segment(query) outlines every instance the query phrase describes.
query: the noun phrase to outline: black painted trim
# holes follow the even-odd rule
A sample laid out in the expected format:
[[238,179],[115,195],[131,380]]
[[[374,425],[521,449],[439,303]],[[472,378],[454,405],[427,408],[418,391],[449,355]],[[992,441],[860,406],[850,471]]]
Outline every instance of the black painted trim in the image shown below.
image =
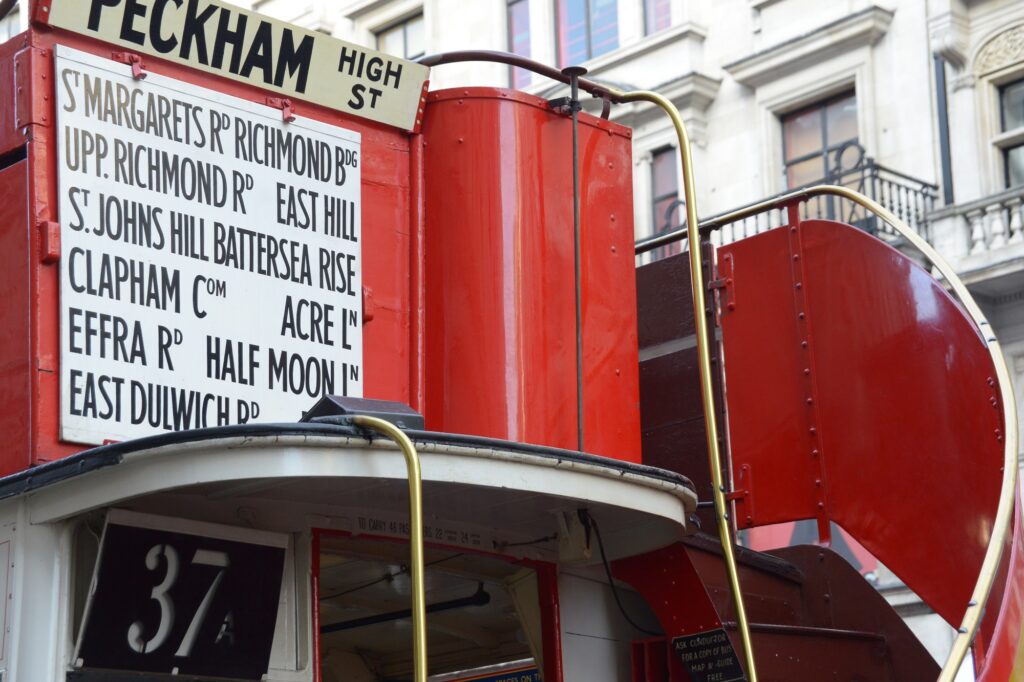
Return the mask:
[[[53,484],[121,463],[126,455],[162,447],[243,437],[252,438],[289,435],[352,437],[364,438],[370,442],[379,437],[352,426],[317,423],[280,423],[276,424],[250,424],[192,430],[162,434],[96,447],[71,456],[0,478],[0,500],[44,488]],[[451,445],[486,448],[511,453],[522,453],[561,461],[576,462],[613,469],[622,474],[632,474],[662,481],[694,490],[692,482],[686,477],[671,471],[575,451],[469,435],[410,430],[406,434],[416,443]]]

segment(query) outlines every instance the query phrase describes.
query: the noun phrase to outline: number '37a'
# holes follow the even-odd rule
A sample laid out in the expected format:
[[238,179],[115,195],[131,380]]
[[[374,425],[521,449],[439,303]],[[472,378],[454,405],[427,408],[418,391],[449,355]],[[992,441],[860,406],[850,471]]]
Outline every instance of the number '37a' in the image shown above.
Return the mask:
[[[150,598],[159,604],[160,618],[156,631],[147,637],[143,623],[140,619],[131,624],[127,633],[127,641],[132,650],[142,654],[153,653],[164,645],[176,622],[176,606],[170,594],[181,572],[180,558],[177,551],[171,544],[157,544],[150,548],[145,557],[146,568],[151,571],[159,571],[162,562],[164,569],[163,580],[151,589]],[[189,657],[199,632],[208,615],[215,594],[229,564],[229,558],[226,552],[197,549],[191,560],[191,565],[217,566],[219,570],[194,614],[175,654],[179,657]]]

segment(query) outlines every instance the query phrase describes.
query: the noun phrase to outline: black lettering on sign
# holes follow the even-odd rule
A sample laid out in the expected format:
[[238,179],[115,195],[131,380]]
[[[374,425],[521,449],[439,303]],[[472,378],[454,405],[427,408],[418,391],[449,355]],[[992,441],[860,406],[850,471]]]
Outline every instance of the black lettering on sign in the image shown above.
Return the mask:
[[191,389],[133,380],[129,384],[129,415],[132,426],[145,424],[153,428],[168,431],[177,431],[226,425],[231,423],[231,398]]
[[335,309],[333,305],[321,303],[300,298],[293,300],[292,296],[287,296],[284,310],[280,335],[284,337],[291,337],[331,346],[335,345],[331,333],[335,325],[333,317]]
[[103,253],[95,257],[90,250],[75,247],[70,250],[68,258],[67,275],[71,287],[75,292],[158,309],[180,312],[180,274],[178,270]]
[[120,421],[122,413],[122,388],[124,384],[124,378],[105,375],[99,375],[75,369],[70,369],[70,413],[74,415],[105,420]]
[[672,638],[673,650],[689,673],[692,682],[746,682],[746,678],[730,640],[724,629],[717,629],[704,632]]
[[205,676],[258,681],[267,672],[276,619],[284,561],[284,548],[108,522],[105,530],[95,580],[96,587],[85,616],[77,658],[85,672],[90,669],[152,673]]
[[129,322],[120,316],[68,307],[69,352],[83,355],[91,358],[111,358],[116,361],[147,366],[147,358],[141,323],[137,320]]

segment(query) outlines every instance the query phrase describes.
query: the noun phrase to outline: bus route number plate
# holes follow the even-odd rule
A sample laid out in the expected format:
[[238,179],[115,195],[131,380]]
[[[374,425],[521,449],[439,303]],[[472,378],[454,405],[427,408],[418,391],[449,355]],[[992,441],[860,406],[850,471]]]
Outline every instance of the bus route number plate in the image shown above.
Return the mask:
[[156,523],[130,525],[111,517],[104,532],[92,591],[86,610],[75,663],[82,673],[99,670],[144,673],[162,679],[164,675],[228,678],[238,680],[260,680],[267,671],[277,617],[285,556],[284,541],[274,542],[274,537],[217,537],[201,531],[196,534],[176,528],[159,528]]

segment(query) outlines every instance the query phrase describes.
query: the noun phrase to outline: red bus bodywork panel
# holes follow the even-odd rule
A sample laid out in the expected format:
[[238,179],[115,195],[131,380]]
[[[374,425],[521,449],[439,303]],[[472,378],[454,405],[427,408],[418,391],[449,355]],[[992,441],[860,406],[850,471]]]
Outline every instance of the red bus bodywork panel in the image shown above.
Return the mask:
[[[577,449],[575,308],[571,122],[537,98],[501,90],[474,88],[430,93],[423,127],[425,167],[426,423],[433,430],[471,434],[571,449]],[[593,117],[581,116],[579,143],[581,198],[581,288],[584,367],[584,451],[621,459],[640,461],[639,395],[633,243],[631,138],[628,129]]]
[[[480,89],[465,98],[454,92],[432,94],[424,117],[428,134],[415,135],[300,101],[292,102],[293,114],[356,131],[361,135],[364,314],[364,396],[406,403],[425,414],[428,428],[576,448],[571,128],[569,117],[553,112],[542,99],[500,90]],[[16,179],[0,187],[5,212],[17,214],[5,231],[4,273],[9,350],[0,406],[12,425],[12,441],[0,460],[0,476],[77,452],[85,446],[60,440],[59,229],[53,53],[58,43],[108,59],[121,50],[75,34],[37,27],[0,46],[0,158],[22,155],[27,161],[7,169]],[[634,280],[630,132],[621,126],[581,114],[583,210],[582,308],[584,329],[586,450],[619,458],[640,461]],[[268,92],[148,56],[143,61],[146,70],[267,106]],[[295,419],[309,406],[296,403]],[[114,63],[112,67],[130,72],[128,64]]]
[[731,446],[737,489],[750,491],[736,503],[739,527],[752,527],[808,518],[840,524],[949,622],[959,624],[980,569],[999,497],[1003,460],[1001,408],[994,369],[985,343],[971,320],[931,275],[903,254],[853,227],[815,220],[761,234],[720,249],[732,269],[722,316]]

